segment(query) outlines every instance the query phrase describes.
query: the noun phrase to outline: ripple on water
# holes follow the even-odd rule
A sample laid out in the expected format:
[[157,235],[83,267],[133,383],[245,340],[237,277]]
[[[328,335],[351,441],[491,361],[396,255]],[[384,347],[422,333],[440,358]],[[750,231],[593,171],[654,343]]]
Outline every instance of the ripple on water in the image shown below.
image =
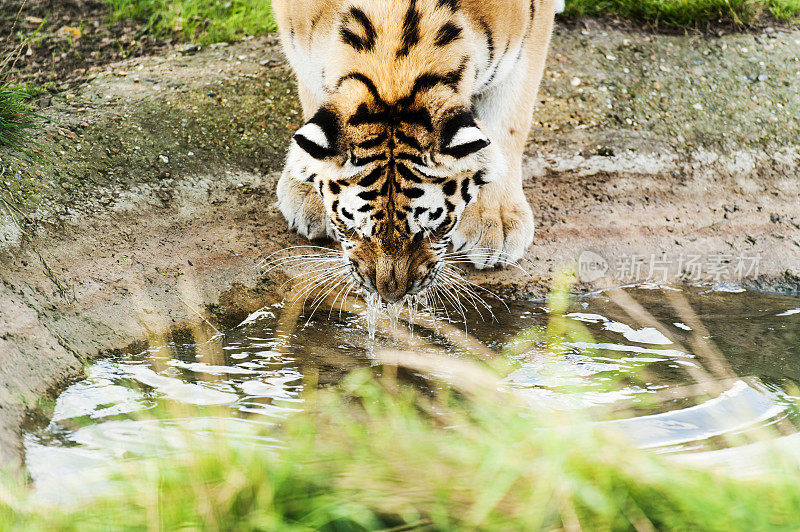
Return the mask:
[[[659,328],[640,326],[603,294],[589,295],[574,303],[564,317],[566,327],[579,332],[554,346],[542,334],[550,317],[541,302],[511,302],[507,308],[494,308],[495,322],[482,322],[476,314],[467,316],[470,334],[494,350],[534,337],[533,349],[511,354],[513,369],[503,382],[526,400],[532,409],[551,412],[597,410],[607,419],[598,422],[626,433],[639,447],[686,456],[706,456],[706,463],[735,461],[737,449],[718,449],[770,425],[796,426],[799,418],[792,393],[800,379],[800,305],[795,297],[744,292],[726,287],[712,289],[680,288],[733,373],[715,398],[699,398],[691,372],[702,365],[697,353],[686,350],[694,334],[689,317],[679,315],[664,300],[660,285],[627,289],[663,325]],[[187,430],[200,435],[221,431],[232,439],[273,448],[279,443],[270,438],[254,437],[250,426],[278,424],[285,416],[303,408],[304,377],[311,374],[319,385],[335,383],[350,370],[372,364],[371,354],[379,349],[397,347],[399,340],[382,336],[376,324],[379,316],[367,307],[358,315],[321,312],[294,330],[289,351],[276,333],[282,309],[279,304],[256,312],[235,328],[213,338],[176,337],[167,345],[155,345],[141,353],[98,361],[88,368],[85,379],[69,387],[58,397],[49,425],[27,432],[25,441],[28,468],[38,491],[52,501],[93,491],[85,486],[103,486],[103,465],[120,458],[176,452]],[[207,410],[210,415],[165,421],[141,420],[140,413],[156,413],[178,406],[194,406],[193,414]],[[460,356],[440,330],[416,329],[410,338],[421,346],[433,344]],[[750,444],[741,447],[747,457],[754,453]],[[617,405],[624,405],[622,417],[615,413]],[[391,321],[403,319],[396,311]]]

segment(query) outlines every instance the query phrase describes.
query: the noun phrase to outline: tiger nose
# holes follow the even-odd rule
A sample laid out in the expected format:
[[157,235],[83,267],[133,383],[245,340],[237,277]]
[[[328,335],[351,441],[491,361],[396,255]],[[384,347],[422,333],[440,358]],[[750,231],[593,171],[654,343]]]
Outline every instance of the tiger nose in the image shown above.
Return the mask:
[[384,301],[391,303],[399,300],[408,293],[409,283],[409,263],[407,259],[389,256],[383,256],[378,258],[376,264],[375,277],[375,286],[378,293]]

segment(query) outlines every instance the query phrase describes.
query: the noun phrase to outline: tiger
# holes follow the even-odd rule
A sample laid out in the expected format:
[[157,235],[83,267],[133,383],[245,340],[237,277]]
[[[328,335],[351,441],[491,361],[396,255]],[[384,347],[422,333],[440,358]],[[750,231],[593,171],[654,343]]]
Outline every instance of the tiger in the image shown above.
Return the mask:
[[459,252],[479,270],[519,261],[534,239],[534,216],[522,189],[522,160],[554,22],[556,0],[272,0],[280,42],[296,78],[304,124],[292,135],[284,169],[277,183],[277,205],[292,230],[309,239],[332,239],[339,242],[353,278],[363,289],[389,303],[422,293],[435,282],[448,253]]

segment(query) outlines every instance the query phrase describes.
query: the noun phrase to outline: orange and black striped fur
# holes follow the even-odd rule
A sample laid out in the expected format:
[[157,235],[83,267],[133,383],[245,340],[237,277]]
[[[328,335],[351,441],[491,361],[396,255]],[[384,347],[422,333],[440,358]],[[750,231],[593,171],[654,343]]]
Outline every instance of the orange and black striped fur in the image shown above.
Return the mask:
[[295,133],[278,187],[279,207],[293,229],[311,239],[330,237],[338,239],[359,285],[389,302],[420,292],[436,281],[437,270],[449,246],[464,252],[479,269],[520,259],[534,236],[533,216],[522,190],[521,163],[553,24],[555,0],[273,0],[283,47],[296,73],[306,124]]

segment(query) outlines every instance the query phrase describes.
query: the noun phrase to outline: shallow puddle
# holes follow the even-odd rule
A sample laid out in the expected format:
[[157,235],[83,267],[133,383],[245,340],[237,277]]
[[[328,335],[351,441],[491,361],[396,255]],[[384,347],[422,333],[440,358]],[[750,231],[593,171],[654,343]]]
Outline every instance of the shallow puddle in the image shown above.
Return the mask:
[[[800,421],[795,403],[800,382],[800,297],[697,287],[658,287],[645,285],[624,290],[641,308],[604,293],[588,295],[570,303],[560,319],[542,302],[519,301],[492,305],[493,320],[485,309],[465,316],[469,337],[454,331],[466,327],[460,315],[441,318],[441,326],[405,328],[402,319],[373,338],[365,331],[364,308],[354,313],[320,310],[309,320],[302,316],[290,334],[281,323],[282,307],[265,308],[235,328],[209,337],[199,330],[152,343],[145,352],[97,361],[87,369],[86,379],[72,385],[58,397],[48,426],[30,429],[25,438],[28,468],[38,492],[48,499],[63,500],[70,493],[102,488],[103,466],[116,459],[171,452],[171,441],[184,428],[196,433],[221,430],[270,449],[280,443],[239,429],[252,424],[278,424],[287,414],[303,408],[302,387],[331,385],[354,368],[375,365],[374,354],[388,348],[441,353],[460,358],[492,354],[509,359],[512,368],[503,383],[527,399],[533,409],[549,411],[596,411],[597,422],[611,425],[628,435],[638,446],[662,453],[698,453],[711,462],[761,428],[775,428],[770,434],[791,437]],[[145,420],[143,414],[171,411],[170,421]],[[173,418],[182,408],[191,415]],[[685,299],[669,299],[670,291]]]

